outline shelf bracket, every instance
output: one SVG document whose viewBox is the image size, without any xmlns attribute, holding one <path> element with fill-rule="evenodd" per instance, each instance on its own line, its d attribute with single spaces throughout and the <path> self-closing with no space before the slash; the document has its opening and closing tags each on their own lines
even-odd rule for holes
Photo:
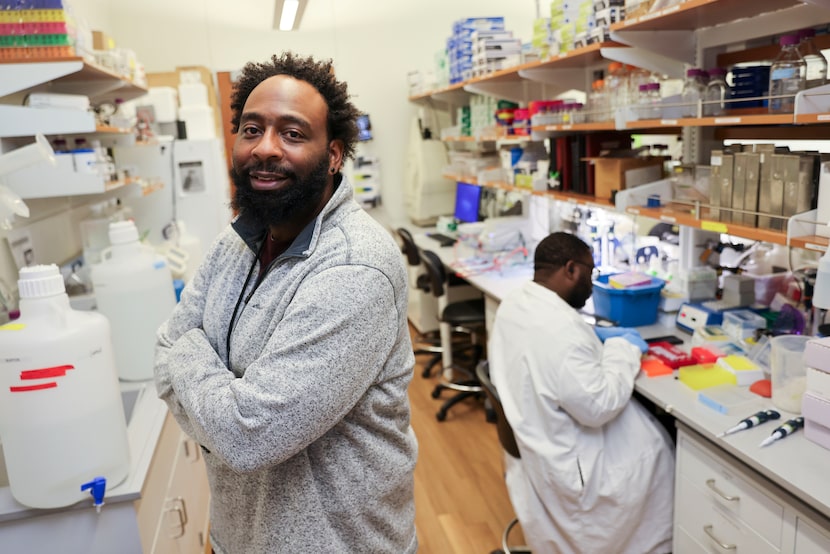
<svg viewBox="0 0 830 554">
<path fill-rule="evenodd" d="M 519 75 L 523 78 L 534 82 L 543 83 L 555 91 L 554 95 L 572 89 L 583 90 L 586 84 L 586 73 L 584 69 L 580 68 L 572 69 L 527 69 L 519 70 Z"/>
<path fill-rule="evenodd" d="M 830 112 L 830 85 L 824 85 L 819 87 L 816 87 L 798 92 L 795 98 L 795 116 L 806 114 L 825 114 Z"/>
<path fill-rule="evenodd" d="M 671 179 L 662 179 L 660 180 L 630 188 L 623 189 L 618 191 L 615 197 L 615 207 L 618 212 L 625 213 L 628 206 L 645 206 L 650 195 L 659 195 L 661 203 L 669 203 L 672 199 L 673 192 Z"/>
<path fill-rule="evenodd" d="M 602 55 L 607 59 L 636 66 L 672 78 L 682 78 L 686 75 L 683 66 L 677 64 L 677 60 L 672 59 L 656 53 L 637 47 L 628 47 L 624 48 L 602 48 Z M 694 65 L 693 58 L 692 61 L 683 61 L 690 65 Z"/>
<path fill-rule="evenodd" d="M 464 85 L 464 90 L 472 93 L 493 96 L 521 103 L 526 103 L 532 100 L 544 97 L 543 84 L 530 81 L 513 81 L 491 82 L 481 81 Z"/>
<path fill-rule="evenodd" d="M 629 45 L 633 48 L 617 48 L 609 47 L 601 48 L 601 53 L 603 57 L 649 69 L 672 76 L 678 72 L 677 60 L 693 66 L 695 59 L 695 32 L 687 30 L 665 31 L 630 31 L 620 30 L 611 32 L 611 37 L 614 41 Z M 608 55 L 613 52 L 613 56 Z"/>
</svg>

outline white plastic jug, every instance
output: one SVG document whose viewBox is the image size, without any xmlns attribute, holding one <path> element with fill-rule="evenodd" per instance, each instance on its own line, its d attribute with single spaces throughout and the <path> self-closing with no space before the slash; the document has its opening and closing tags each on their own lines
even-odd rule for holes
<svg viewBox="0 0 830 554">
<path fill-rule="evenodd" d="M 126 478 L 129 468 L 129 450 L 122 401 L 114 363 L 109 324 L 101 314 L 71 310 L 61 274 L 55 265 L 21 268 L 19 284 L 21 317 L 0 327 L 0 436 L 12 495 L 21 504 L 36 508 L 53 508 L 67 506 L 91 497 L 88 492 L 82 492 L 81 485 L 102 475 L 110 488 Z"/>
<path fill-rule="evenodd" d="M 132 381 L 146 380 L 153 378 L 153 364 L 157 329 L 170 316 L 176 302 L 171 273 L 166 260 L 139 242 L 137 229 L 132 221 L 119 221 L 110 224 L 109 232 L 111 247 L 103 250 L 101 263 L 91 266 L 91 274 L 98 310 L 108 318 L 111 324 L 118 376 L 123 380 Z"/>
</svg>

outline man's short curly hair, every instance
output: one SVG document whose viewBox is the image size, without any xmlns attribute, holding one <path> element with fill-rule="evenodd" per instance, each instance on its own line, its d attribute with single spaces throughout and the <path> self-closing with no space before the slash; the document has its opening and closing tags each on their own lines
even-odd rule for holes
<svg viewBox="0 0 830 554">
<path fill-rule="evenodd" d="M 556 232 L 549 235 L 545 238 L 537 245 L 534 256 L 534 266 L 536 271 L 544 269 L 550 269 L 555 270 L 565 265 L 568 261 L 573 260 L 579 261 L 579 259 L 591 254 L 591 248 L 582 240 L 578 237 L 572 234 L 564 232 Z"/>
<path fill-rule="evenodd" d="M 233 133 L 238 132 L 242 111 L 247 100 L 253 89 L 267 78 L 278 75 L 286 75 L 311 84 L 322 96 L 328 106 L 327 131 L 329 140 L 342 140 L 344 147 L 344 160 L 353 157 L 358 134 L 356 120 L 360 112 L 350 101 L 346 83 L 337 81 L 334 75 L 332 60 L 316 61 L 312 57 L 302 58 L 291 52 L 285 52 L 281 55 L 272 55 L 270 62 L 259 63 L 249 62 L 243 68 L 240 76 L 235 83 L 230 105 L 232 113 L 231 121 Z"/>
</svg>

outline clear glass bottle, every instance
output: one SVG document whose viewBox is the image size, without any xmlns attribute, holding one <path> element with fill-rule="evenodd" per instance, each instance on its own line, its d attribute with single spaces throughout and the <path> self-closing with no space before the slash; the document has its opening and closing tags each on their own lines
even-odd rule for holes
<svg viewBox="0 0 830 554">
<path fill-rule="evenodd" d="M 613 62 L 609 64 L 609 70 L 605 77 L 604 86 L 606 93 L 606 99 L 609 112 L 609 119 L 615 119 L 617 111 L 625 108 L 629 105 L 631 101 L 629 97 L 628 72 L 624 64 L 617 62 Z"/>
<path fill-rule="evenodd" d="M 662 119 L 662 103 L 661 86 L 659 82 L 651 82 L 646 84 L 646 89 L 648 98 L 649 110 L 647 116 L 648 119 Z"/>
<path fill-rule="evenodd" d="M 683 105 L 681 108 L 683 117 L 698 117 L 698 107 L 705 94 L 705 90 L 701 76 L 702 74 L 700 68 L 689 68 L 686 73 L 686 77 L 681 95 L 681 101 Z"/>
<path fill-rule="evenodd" d="M 729 87 L 726 82 L 726 71 L 721 68 L 713 68 L 708 71 L 710 79 L 706 87 L 703 109 L 704 116 L 719 116 L 724 115 L 726 108 L 726 102 L 729 97 Z"/>
<path fill-rule="evenodd" d="M 798 50 L 804 59 L 806 65 L 805 84 L 806 89 L 817 87 L 825 84 L 827 77 L 828 67 L 828 63 L 821 51 L 814 43 L 815 30 L 811 28 L 803 29 L 798 32 L 799 41 Z"/>
<path fill-rule="evenodd" d="M 602 79 L 597 79 L 592 82 L 592 90 L 589 99 L 589 105 L 588 120 L 592 122 L 599 122 L 607 120 L 607 110 L 605 104 L 605 93 L 603 87 L 604 84 Z"/>
<path fill-rule="evenodd" d="M 794 112 L 795 95 L 805 88 L 806 64 L 797 47 L 799 40 L 797 35 L 784 35 L 780 39 L 781 50 L 770 68 L 769 98 L 769 113 L 790 113 Z"/>
<path fill-rule="evenodd" d="M 648 93 L 648 83 L 638 85 L 637 106 L 637 119 L 641 120 L 650 118 L 650 99 Z"/>
</svg>

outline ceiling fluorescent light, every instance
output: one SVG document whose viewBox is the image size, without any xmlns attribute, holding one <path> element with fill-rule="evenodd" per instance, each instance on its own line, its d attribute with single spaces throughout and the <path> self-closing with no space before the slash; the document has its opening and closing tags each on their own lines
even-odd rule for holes
<svg viewBox="0 0 830 554">
<path fill-rule="evenodd" d="M 284 31 L 288 31 L 293 30 L 299 6 L 299 0 L 284 0 L 279 25 L 279 30 Z"/>
</svg>

